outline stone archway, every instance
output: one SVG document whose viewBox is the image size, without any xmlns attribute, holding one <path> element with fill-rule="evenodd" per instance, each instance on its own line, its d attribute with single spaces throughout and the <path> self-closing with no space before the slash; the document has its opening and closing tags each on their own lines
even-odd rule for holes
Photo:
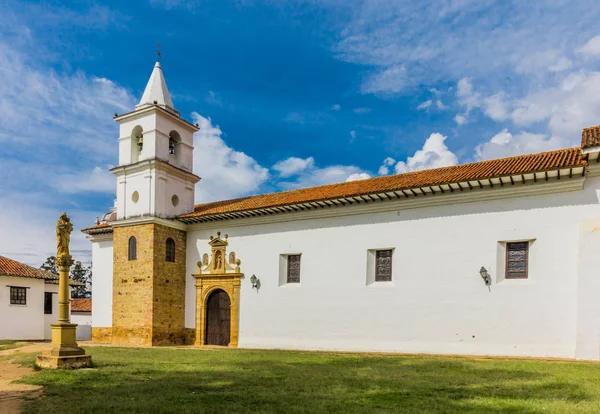
<svg viewBox="0 0 600 414">
<path fill-rule="evenodd" d="M 230 298 L 226 292 L 221 289 L 216 289 L 211 292 L 206 301 L 205 342 L 206 345 L 211 345 L 228 346 L 230 342 L 231 304 Z"/>
<path fill-rule="evenodd" d="M 210 243 L 212 256 L 210 262 L 208 253 L 202 256 L 202 261 L 198 262 L 198 272 L 192 276 L 196 279 L 196 338 L 194 344 L 198 346 L 209 345 L 220 345 L 232 347 L 238 347 L 239 329 L 239 310 L 241 279 L 245 276 L 240 271 L 240 261 L 233 252 L 229 255 L 229 263 L 226 261 L 227 235 L 222 239 L 219 232 L 216 238 L 211 237 Z M 228 325 L 230 334 L 225 333 Z"/>
</svg>

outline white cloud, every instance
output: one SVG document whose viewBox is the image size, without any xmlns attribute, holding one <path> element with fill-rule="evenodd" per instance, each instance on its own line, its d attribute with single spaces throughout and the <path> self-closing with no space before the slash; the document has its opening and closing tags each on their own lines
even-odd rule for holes
<svg viewBox="0 0 600 414">
<path fill-rule="evenodd" d="M 353 142 L 356 137 L 356 132 L 355 130 L 351 130 L 350 132 L 351 140 L 350 142 Z"/>
<path fill-rule="evenodd" d="M 541 52 L 537 52 L 521 57 L 516 63 L 515 69 L 516 73 L 525 74 L 534 74 L 549 72 L 560 72 L 571 68 L 573 64 L 571 60 L 565 56 L 560 52 L 556 50 L 549 50 Z"/>
<path fill-rule="evenodd" d="M 108 79 L 62 68 L 54 70 L 43 59 L 44 43 L 35 37 L 36 30 L 23 24 L 20 14 L 10 13 L 0 5 L 0 14 L 10 14 L 11 25 L 0 40 L 0 78 L 2 82 L 0 89 L 0 139 L 3 149 L 0 153 L 0 193 L 10 195 L 0 201 L 0 226 L 2 233 L 8 235 L 0 241 L 0 254 L 38 267 L 48 255 L 55 253 L 55 222 L 61 211 L 67 210 L 75 226 L 72 236 L 71 250 L 76 260 L 89 261 L 91 245 L 78 230 L 93 224 L 94 217 L 105 212 L 110 205 L 90 205 L 90 199 L 81 195 L 85 192 L 110 194 L 114 192 L 116 181 L 104 166 L 116 160 L 117 152 L 118 125 L 112 119 L 113 113 L 129 111 L 137 101 L 128 90 Z M 49 28 L 64 24 L 65 16 L 77 24 L 87 20 L 90 27 L 100 29 L 113 20 L 114 15 L 102 8 L 90 9 L 83 17 L 72 11 L 42 6 L 32 6 L 36 11 L 36 24 Z"/>
<path fill-rule="evenodd" d="M 510 105 L 507 101 L 506 95 L 504 92 L 500 92 L 489 97 L 483 99 L 484 113 L 492 119 L 496 121 L 502 121 L 506 120 L 509 115 Z"/>
<path fill-rule="evenodd" d="M 547 130 L 546 135 L 555 137 L 567 146 L 575 145 L 579 142 L 581 129 L 585 127 L 598 124 L 600 109 L 600 96 L 597 92 L 600 88 L 600 72 L 580 70 L 566 75 L 554 86 L 513 99 L 501 92 L 482 98 L 481 94 L 474 91 L 472 86 L 462 90 L 462 95 L 457 94 L 459 101 L 465 108 L 465 113 L 459 114 L 454 118 L 459 125 L 467 123 L 469 114 L 473 108 L 479 108 L 490 118 L 496 121 L 509 121 L 520 128 L 527 127 L 532 127 L 540 123 L 545 123 Z"/>
<path fill-rule="evenodd" d="M 194 172 L 201 177 L 201 181 L 196 185 L 196 202 L 204 202 L 234 198 L 255 193 L 269 177 L 269 170 L 261 166 L 251 157 L 242 152 L 236 151 L 229 147 L 221 137 L 223 131 L 217 126 L 213 126 L 210 118 L 206 118 L 194 112 L 192 116 L 194 122 L 199 124 L 200 130 L 194 134 Z"/>
<path fill-rule="evenodd" d="M 72 194 L 84 192 L 90 192 L 113 193 L 116 191 L 116 177 L 106 169 L 100 167 L 96 167 L 90 171 L 80 171 L 57 175 L 52 179 L 50 184 L 55 188 L 62 193 Z"/>
<path fill-rule="evenodd" d="M 417 109 L 420 110 L 428 109 L 432 105 L 433 101 L 432 100 L 428 100 L 421 103 L 421 104 L 417 106 Z"/>
<path fill-rule="evenodd" d="M 354 108 L 353 112 L 357 114 L 364 114 L 369 113 L 372 111 L 371 108 L 364 107 Z"/>
<path fill-rule="evenodd" d="M 478 145 L 475 149 L 475 160 L 483 160 L 501 158 L 524 154 L 535 153 L 556 149 L 564 147 L 564 143 L 559 138 L 553 137 L 548 137 L 542 134 L 535 134 L 524 132 L 514 135 L 510 133 L 507 129 L 504 129 L 494 136 L 487 142 Z"/>
<path fill-rule="evenodd" d="M 395 173 L 403 173 L 413 171 L 429 169 L 455 165 L 459 163 L 457 157 L 445 144 L 446 137 L 438 133 L 432 133 L 425 142 L 422 149 L 416 151 L 414 155 L 410 157 L 405 161 L 400 161 L 395 164 Z M 389 171 L 388 167 L 391 167 L 396 160 L 388 157 L 384 161 L 379 170 L 379 174 L 387 174 Z"/>
<path fill-rule="evenodd" d="M 272 169 L 278 172 L 281 177 L 287 177 L 298 174 L 304 171 L 309 168 L 314 168 L 314 157 L 309 157 L 305 159 L 295 157 L 291 157 L 284 160 L 282 160 L 273 165 Z"/>
<path fill-rule="evenodd" d="M 317 186 L 361 179 L 369 178 L 370 176 L 360 168 L 355 166 L 335 165 L 322 168 L 315 167 L 307 169 L 301 174 L 297 176 L 294 181 L 283 181 L 278 183 L 278 186 L 283 189 L 293 189 Z"/>
<path fill-rule="evenodd" d="M 364 0 L 354 3 L 330 1 L 325 4 L 344 11 L 345 18 L 338 31 L 340 40 L 335 48 L 340 59 L 372 68 L 374 73 L 364 79 L 362 90 L 366 93 L 395 93 L 419 85 L 433 85 L 467 76 L 477 80 L 485 79 L 509 88 L 508 92 L 527 90 L 530 83 L 569 67 L 570 55 L 579 46 L 598 34 L 597 21 L 600 14 L 593 0 L 533 2 L 501 1 L 492 0 L 470 1 L 433 0 L 429 2 L 384 2 L 377 0 Z M 526 69 L 535 67 L 537 72 Z M 590 46 L 585 50 L 596 50 Z"/>
<path fill-rule="evenodd" d="M 467 123 L 468 122 L 468 118 L 467 114 L 457 114 L 454 118 L 455 122 L 459 125 L 463 125 Z"/>
<path fill-rule="evenodd" d="M 337 104 L 335 104 L 332 106 L 332 110 L 335 111 L 340 111 L 341 109 L 341 105 Z"/>
<path fill-rule="evenodd" d="M 396 160 L 390 157 L 384 158 L 383 165 L 379 167 L 378 173 L 380 175 L 385 175 L 389 174 L 389 167 L 393 166 L 396 162 Z"/>
<path fill-rule="evenodd" d="M 346 180 L 346 182 L 361 180 L 367 179 L 370 178 L 370 175 L 366 173 L 352 173 Z"/>
<path fill-rule="evenodd" d="M 590 56 L 596 56 L 600 55 L 600 35 L 597 35 L 587 41 L 582 47 L 578 49 L 579 52 L 585 55 Z"/>
<path fill-rule="evenodd" d="M 408 81 L 408 74 L 404 65 L 393 65 L 388 68 L 380 72 L 373 74 L 362 84 L 361 89 L 363 93 L 388 94 L 395 94 L 404 90 Z"/>
</svg>

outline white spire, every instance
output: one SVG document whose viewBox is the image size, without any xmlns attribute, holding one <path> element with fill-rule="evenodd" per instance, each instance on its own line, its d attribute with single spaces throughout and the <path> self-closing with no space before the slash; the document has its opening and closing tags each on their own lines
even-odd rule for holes
<svg viewBox="0 0 600 414">
<path fill-rule="evenodd" d="M 163 75 L 160 63 L 157 60 L 151 75 L 141 99 L 138 105 L 136 105 L 136 109 L 137 109 L 145 105 L 152 105 L 156 102 L 157 105 L 174 110 L 173 104 Z"/>
</svg>

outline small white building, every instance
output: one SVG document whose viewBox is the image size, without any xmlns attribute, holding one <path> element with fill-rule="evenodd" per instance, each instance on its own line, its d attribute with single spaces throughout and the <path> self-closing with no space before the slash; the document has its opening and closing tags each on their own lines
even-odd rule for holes
<svg viewBox="0 0 600 414">
<path fill-rule="evenodd" d="M 71 322 L 77 324 L 76 333 L 76 339 L 79 341 L 87 341 L 91 340 L 92 309 L 92 298 L 73 298 L 71 301 Z"/>
<path fill-rule="evenodd" d="M 58 276 L 4 257 L 0 255 L 0 339 L 25 340 L 40 340 L 51 339 L 51 331 L 50 324 L 56 322 L 58 317 Z"/>
<path fill-rule="evenodd" d="M 51 329 L 50 324 L 56 323 L 58 319 L 58 276 L 40 269 L 0 256 L 0 339 L 21 340 L 51 340 Z M 81 283 L 71 280 L 69 285 L 74 286 Z"/>
<path fill-rule="evenodd" d="M 116 208 L 95 226 L 83 230 L 92 242 L 94 295 L 92 327 L 93 340 L 116 344 L 151 345 L 186 343 L 240 347 L 527 356 L 600 359 L 600 280 L 596 266 L 600 258 L 600 126 L 584 129 L 581 146 L 539 153 L 331 185 L 194 205 L 195 183 L 200 179 L 192 173 L 193 134 L 198 128 L 180 117 L 169 96 L 161 67 L 157 63 L 140 102 L 131 112 L 114 117 L 121 130 L 114 143 L 119 149 L 119 165 L 112 169 L 117 181 Z"/>
</svg>

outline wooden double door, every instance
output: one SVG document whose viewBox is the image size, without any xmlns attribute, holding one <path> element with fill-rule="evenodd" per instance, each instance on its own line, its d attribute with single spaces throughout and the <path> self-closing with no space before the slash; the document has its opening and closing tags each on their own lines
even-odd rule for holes
<svg viewBox="0 0 600 414">
<path fill-rule="evenodd" d="M 213 345 L 228 346 L 230 342 L 231 305 L 230 299 L 227 293 L 221 289 L 217 289 L 210 294 L 207 300 L 206 307 L 206 328 L 205 343 L 208 345 Z"/>
</svg>

